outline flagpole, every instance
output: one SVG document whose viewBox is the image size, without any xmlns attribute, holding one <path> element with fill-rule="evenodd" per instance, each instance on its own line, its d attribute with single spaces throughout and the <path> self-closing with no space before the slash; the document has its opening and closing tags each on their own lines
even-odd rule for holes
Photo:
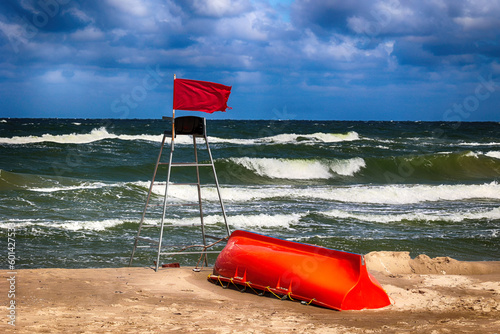
<svg viewBox="0 0 500 334">
<path fill-rule="evenodd" d="M 173 109 L 172 124 L 172 141 L 171 145 L 174 145 L 175 131 L 175 109 Z M 175 99 L 175 86 L 176 74 L 174 74 L 174 78 L 173 99 Z"/>
</svg>

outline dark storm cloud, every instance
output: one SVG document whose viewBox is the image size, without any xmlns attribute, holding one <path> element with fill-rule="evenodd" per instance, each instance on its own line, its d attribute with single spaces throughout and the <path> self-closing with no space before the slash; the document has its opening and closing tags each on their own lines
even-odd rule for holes
<svg viewBox="0 0 500 334">
<path fill-rule="evenodd" d="M 381 94 L 371 88 L 392 86 L 395 82 L 422 83 L 419 89 L 426 91 L 427 80 L 432 77 L 432 87 L 438 84 L 446 86 L 449 81 L 464 80 L 465 84 L 477 79 L 477 73 L 497 73 L 499 69 L 500 1 L 462 1 L 326 0 L 117 0 L 88 1 L 68 0 L 9 0 L 0 2 L 0 78 L 4 83 L 15 82 L 22 88 L 33 82 L 43 83 L 37 86 L 41 96 L 49 95 L 58 84 L 69 90 L 84 90 L 89 85 L 105 104 L 134 85 L 148 67 L 157 66 L 165 73 L 187 74 L 203 80 L 219 80 L 239 86 L 240 91 L 250 92 L 261 87 L 286 96 L 313 98 L 317 94 L 326 96 L 354 92 Z M 10 88 L 6 85 L 0 89 L 7 93 Z"/>
<path fill-rule="evenodd" d="M 432 65 L 442 62 L 453 62 L 457 59 L 461 59 L 458 64 L 464 63 L 464 57 L 455 57 L 461 55 L 481 55 L 487 57 L 497 57 L 500 32 L 500 1 L 479 1 L 475 2 L 450 0 L 442 1 L 430 1 L 358 0 L 346 2 L 334 0 L 327 1 L 297 0 L 292 7 L 292 17 L 297 27 L 310 30 L 324 38 L 336 33 L 348 36 L 368 39 L 372 41 L 395 40 L 395 50 L 393 54 L 402 64 Z"/>
<path fill-rule="evenodd" d="M 310 29 L 319 34 L 326 34 L 332 31 L 345 32 L 349 31 L 348 24 L 348 18 L 360 13 L 364 12 L 366 7 L 361 0 L 344 1 L 340 0 L 319 1 L 305 0 L 301 0 L 295 2 L 291 7 L 292 11 L 291 15 L 294 22 L 298 28 Z"/>
<path fill-rule="evenodd" d="M 22 24 L 29 24 L 40 32 L 57 33 L 73 32 L 85 26 L 86 22 L 82 21 L 79 17 L 74 15 L 74 12 L 65 10 L 64 5 L 60 5 L 57 1 L 26 0 L 22 1 L 7 0 L 0 3 L 0 12 L 13 23 Z M 67 1 L 61 1 L 62 4 Z"/>
</svg>

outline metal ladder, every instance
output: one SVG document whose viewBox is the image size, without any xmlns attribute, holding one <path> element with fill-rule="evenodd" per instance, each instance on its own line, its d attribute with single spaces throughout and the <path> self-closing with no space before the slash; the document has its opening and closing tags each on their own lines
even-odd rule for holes
<svg viewBox="0 0 500 334">
<path fill-rule="evenodd" d="M 173 137 L 171 131 L 165 131 L 163 137 L 160 150 L 147 196 L 146 202 L 144 208 L 128 266 L 131 266 L 136 252 L 137 248 L 157 248 L 157 252 L 155 264 L 155 272 L 159 269 L 161 256 L 178 255 L 201 254 L 200 259 L 204 258 L 204 261 L 207 265 L 207 254 L 214 253 L 218 253 L 221 251 L 209 251 L 208 248 L 228 238 L 231 233 L 227 222 L 227 218 L 220 191 L 220 188 L 213 160 L 206 133 L 206 119 L 201 117 L 191 116 L 177 117 L 174 121 L 175 134 Z M 173 252 L 164 252 L 162 247 L 165 225 L 165 218 L 168 206 L 198 206 L 199 210 L 203 245 L 191 245 L 183 247 L 181 251 Z M 225 228 L 227 236 L 222 238 L 208 235 L 205 232 L 205 228 L 201 192 L 201 187 L 199 167 L 211 167 L 213 173 L 221 210 L 223 216 Z M 160 231 L 158 240 L 147 237 L 141 237 L 141 230 L 146 227 L 158 227 L 158 225 L 149 225 L 145 224 L 145 219 L 150 203 L 152 193 L 158 171 L 159 165 L 168 165 L 167 180 L 165 186 L 165 192 L 163 200 L 163 209 L 160 224 Z M 174 143 L 176 135 L 191 135 L 193 139 L 194 155 L 194 162 L 173 162 Z M 176 185 L 187 185 L 196 186 L 198 195 L 198 203 L 169 203 L 168 199 L 168 191 L 170 187 Z M 173 167 L 196 167 L 196 183 L 170 183 L 171 171 Z M 211 163 L 200 163 L 198 160 L 197 137 L 204 139 L 210 162 Z M 172 137 L 169 162 L 162 162 L 161 159 L 166 139 Z M 207 238 L 218 240 L 211 244 L 207 244 Z M 184 251 L 191 248 L 201 248 L 201 251 Z M 143 242 L 148 245 L 138 245 Z"/>
</svg>

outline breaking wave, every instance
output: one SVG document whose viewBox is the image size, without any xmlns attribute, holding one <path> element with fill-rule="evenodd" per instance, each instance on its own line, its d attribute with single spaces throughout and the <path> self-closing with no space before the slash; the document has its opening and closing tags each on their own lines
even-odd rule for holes
<svg viewBox="0 0 500 334">
<path fill-rule="evenodd" d="M 219 143 L 229 143 L 243 145 L 273 144 L 289 144 L 298 143 L 302 144 L 315 143 L 327 143 L 346 142 L 360 140 L 359 134 L 353 131 L 344 134 L 340 133 L 324 133 L 302 134 L 281 134 L 272 136 L 248 139 L 240 139 L 236 138 L 232 139 L 228 139 L 215 137 L 210 137 L 210 142 Z"/>
<path fill-rule="evenodd" d="M 231 161 L 255 173 L 260 176 L 275 179 L 297 179 L 301 180 L 316 179 L 328 179 L 334 177 L 335 175 L 352 176 L 362 168 L 366 166 L 365 161 L 361 158 L 356 158 L 345 160 L 336 159 L 332 160 L 298 159 L 255 158 L 242 157 L 244 158 L 230 158 Z"/>
<path fill-rule="evenodd" d="M 438 201 L 451 201 L 477 199 L 487 199 L 500 200 L 500 184 L 495 181 L 481 184 L 425 185 L 421 184 L 415 185 L 396 184 L 382 185 L 350 185 L 346 186 L 324 185 L 313 186 L 267 185 L 221 185 L 222 196 L 226 201 L 241 202 L 278 198 L 314 200 L 315 199 L 340 202 L 386 204 L 403 204 Z M 96 191 L 100 189 L 113 189 L 113 192 L 125 191 L 131 189 L 142 189 L 141 192 L 146 192 L 150 185 L 150 181 L 118 182 L 106 182 L 81 180 L 70 178 L 61 178 L 27 174 L 13 173 L 0 170 L 0 190 L 20 189 L 33 192 L 52 193 L 81 190 Z M 184 185 L 171 185 L 169 189 L 169 197 L 182 201 L 190 201 L 197 196 L 196 186 Z M 218 201 L 217 189 L 212 185 L 204 185 L 202 189 L 202 197 L 210 201 Z M 163 196 L 165 191 L 165 183 L 154 183 L 153 192 L 159 196 Z"/>
<path fill-rule="evenodd" d="M 440 212 L 428 213 L 430 212 L 415 212 L 399 214 L 391 214 L 381 213 L 377 214 L 373 213 L 358 213 L 339 210 L 333 210 L 320 213 L 328 217 L 344 219 L 355 219 L 360 221 L 380 223 L 388 223 L 408 221 L 443 222 L 450 222 L 454 223 L 461 222 L 465 220 L 494 219 L 500 219 L 500 208 L 495 208 L 487 211 L 479 211 L 475 212 L 471 211 L 448 213 Z"/>
<path fill-rule="evenodd" d="M 323 200 L 338 202 L 353 203 L 388 204 L 412 204 L 426 202 L 453 201 L 476 199 L 487 199 L 500 200 L 500 186 L 496 181 L 488 184 L 472 185 L 395 185 L 373 186 L 364 185 L 344 186 L 291 187 L 287 186 L 222 186 L 221 191 L 222 196 L 226 201 L 237 202 L 252 202 L 267 199 L 284 199 Z M 195 186 L 176 185 L 169 188 L 169 196 L 177 200 L 186 201 L 192 200 L 196 194 Z M 210 201 L 218 201 L 218 196 L 215 187 L 204 187 L 202 191 L 202 197 Z M 153 190 L 156 195 L 164 195 L 165 185 L 155 185 Z M 141 187 L 149 188 L 149 182 L 140 182 Z"/>
<path fill-rule="evenodd" d="M 136 140 L 142 141 L 161 142 L 164 135 L 159 135 L 139 134 L 135 135 L 121 134 L 117 135 L 109 132 L 105 127 L 92 129 L 90 133 L 52 134 L 44 134 L 40 136 L 15 136 L 11 138 L 0 137 L 0 144 L 17 145 L 22 145 L 49 142 L 63 144 L 86 144 L 108 139 L 113 139 L 133 141 Z M 316 143 L 321 142 L 328 143 L 359 140 L 359 135 L 355 132 L 349 132 L 344 134 L 317 133 L 304 135 L 298 134 L 281 134 L 273 136 L 258 138 L 246 139 L 213 137 L 209 136 L 209 143 L 229 143 L 239 145 L 275 144 L 312 143 Z M 176 136 L 176 144 L 187 145 L 192 143 L 192 139 L 188 136 Z M 79 123 L 72 123 L 75 125 Z"/>
<path fill-rule="evenodd" d="M 56 135 L 46 134 L 39 136 L 15 136 L 11 138 L 0 138 L 0 144 L 21 145 L 48 142 L 63 144 L 86 144 L 107 139 L 136 140 L 143 140 L 148 141 L 161 142 L 163 135 L 116 135 L 108 132 L 105 126 L 97 129 L 93 129 L 90 133 L 82 134 L 76 134 L 78 133 Z"/>
</svg>

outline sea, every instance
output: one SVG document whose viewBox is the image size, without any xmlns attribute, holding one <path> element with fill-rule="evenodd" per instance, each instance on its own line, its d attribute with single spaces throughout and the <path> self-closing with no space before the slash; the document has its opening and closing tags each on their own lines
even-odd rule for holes
<svg viewBox="0 0 500 334">
<path fill-rule="evenodd" d="M 408 251 L 412 257 L 423 254 L 433 257 L 448 256 L 458 260 L 477 261 L 500 260 L 500 122 L 412 122 L 265 120 L 214 120 L 207 114 L 207 131 L 230 231 L 241 229 L 302 243 L 307 243 L 360 254 L 376 251 Z M 95 268 L 128 266 L 165 131 L 172 126 L 168 119 L 24 119 L 0 118 L 0 234 L 3 269 L 16 268 Z M 166 250 L 174 251 L 187 245 L 199 245 L 203 242 L 198 206 L 167 206 L 163 242 Z M 206 234 L 222 238 L 227 235 L 211 168 L 200 167 L 201 191 Z M 160 165 L 145 218 L 148 227 L 141 230 L 141 236 L 158 239 L 167 175 L 167 165 Z M 167 200 L 178 204 L 198 202 L 197 187 L 187 183 L 197 179 L 194 167 L 178 167 L 172 169 Z M 187 135 L 178 135 L 174 142 L 173 161 L 194 162 L 193 138 Z M 156 248 L 138 248 L 132 266 L 152 266 L 156 258 Z M 196 266 L 199 255 L 162 256 L 162 263 L 178 262 L 183 266 Z M 210 162 L 203 139 L 196 139 L 200 163 Z M 160 160 L 168 162 L 172 140 L 168 137 Z M 219 242 L 209 250 L 220 250 L 225 242 Z M 218 254 L 209 254 L 209 266 Z"/>
</svg>

